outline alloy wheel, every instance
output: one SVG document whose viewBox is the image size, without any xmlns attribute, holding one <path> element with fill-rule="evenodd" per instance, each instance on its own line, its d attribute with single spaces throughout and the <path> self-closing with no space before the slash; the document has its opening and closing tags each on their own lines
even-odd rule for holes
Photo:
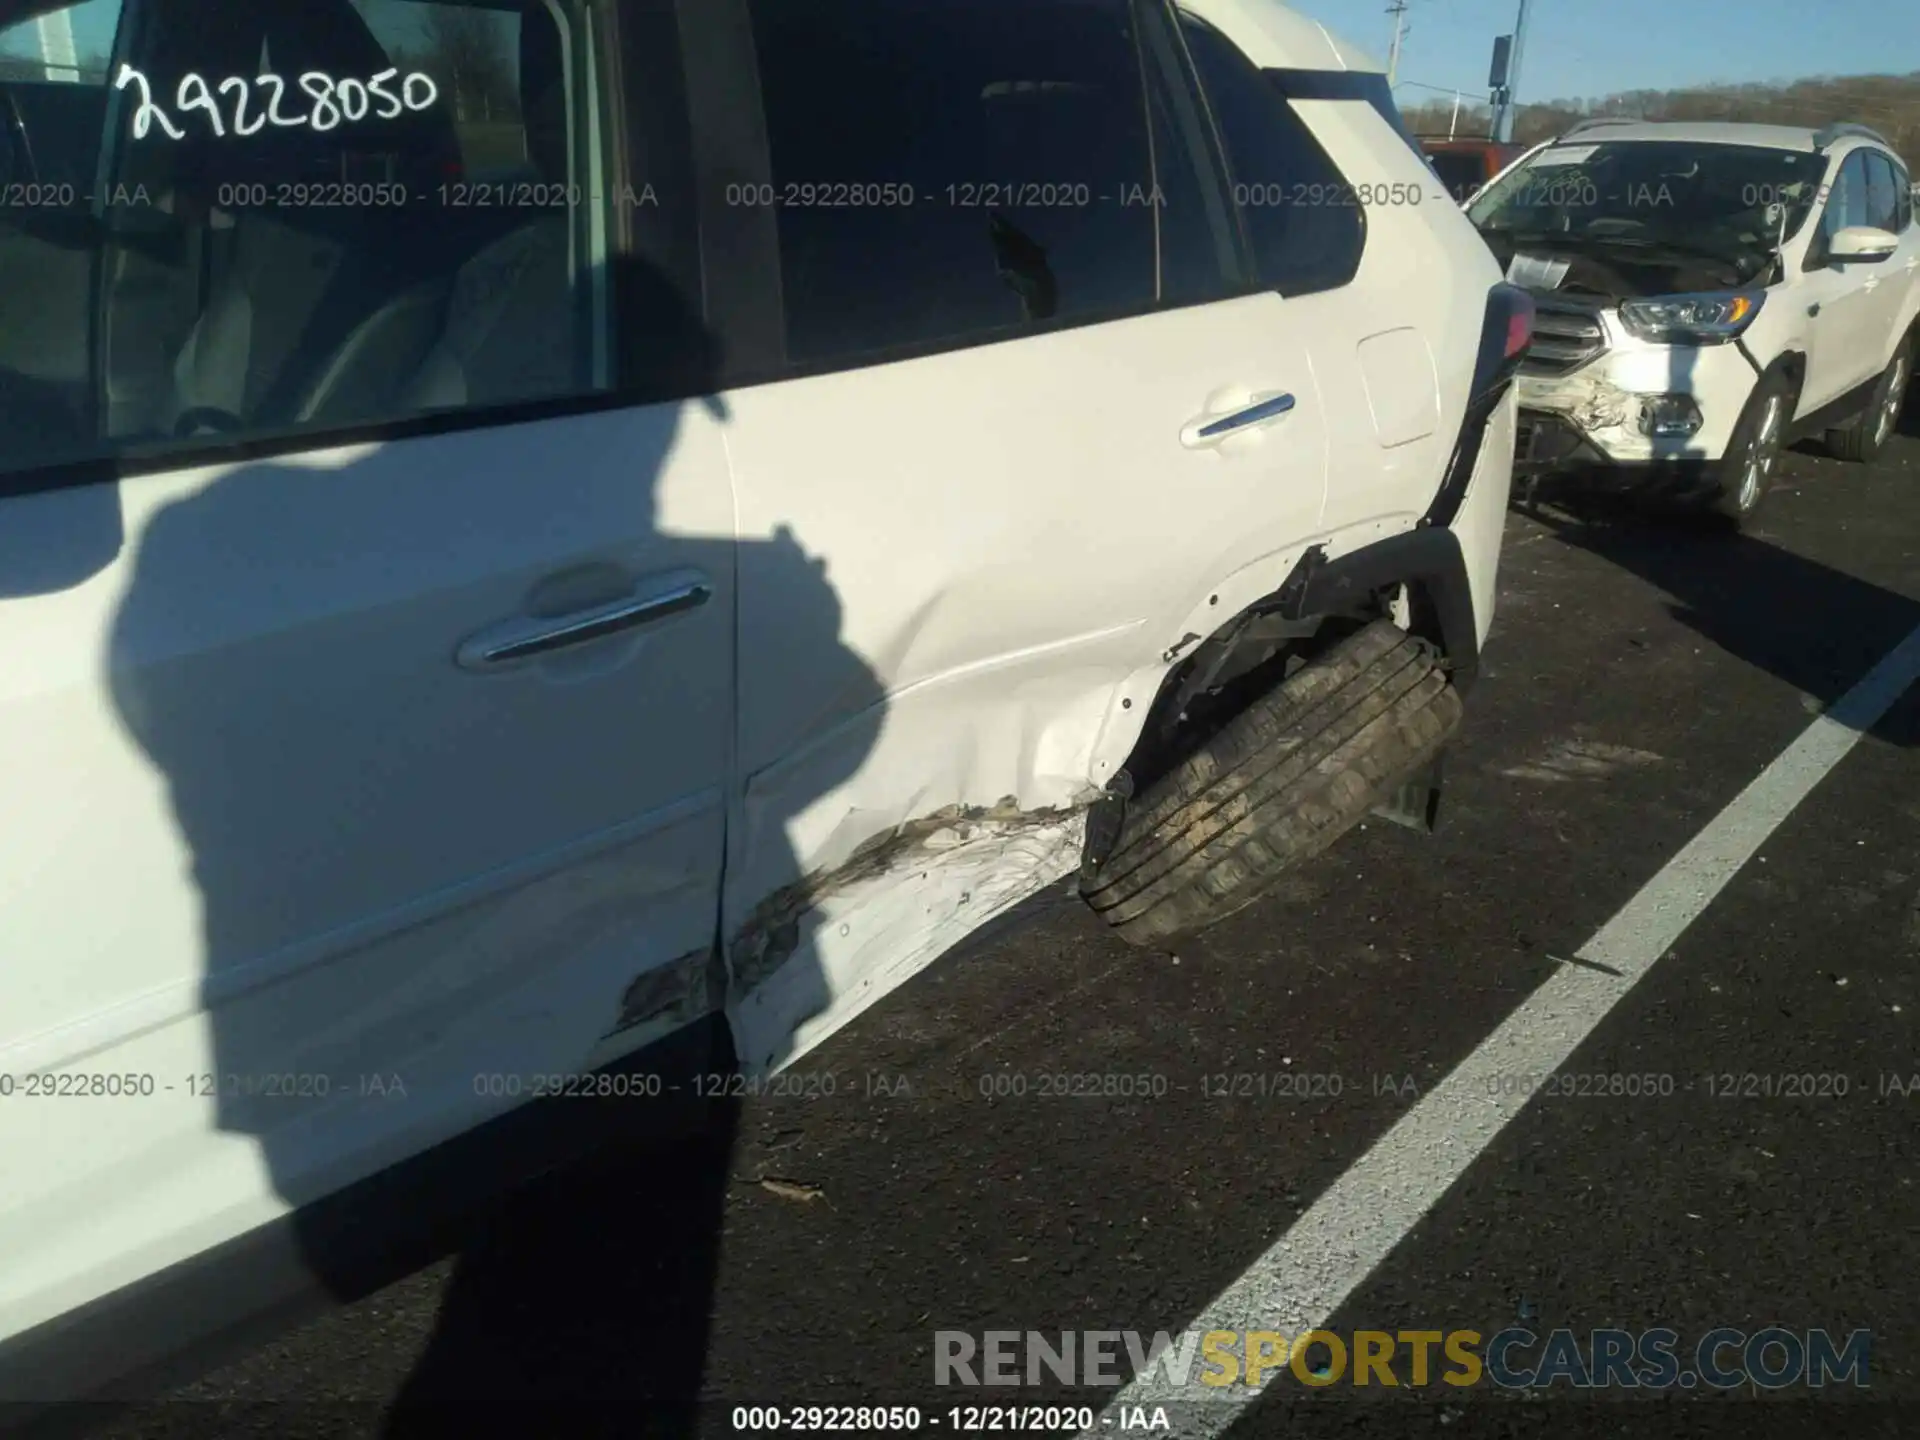
<svg viewBox="0 0 1920 1440">
<path fill-rule="evenodd" d="M 1737 504 L 1742 513 L 1749 511 L 1758 503 L 1763 485 L 1772 473 L 1780 453 L 1780 418 L 1784 403 L 1779 395 L 1768 397 L 1760 426 L 1749 448 L 1737 497 Z"/>
</svg>

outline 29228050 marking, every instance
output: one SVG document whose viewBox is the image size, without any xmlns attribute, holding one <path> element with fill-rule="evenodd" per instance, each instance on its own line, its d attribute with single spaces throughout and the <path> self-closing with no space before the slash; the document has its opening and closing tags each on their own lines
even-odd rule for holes
<svg viewBox="0 0 1920 1440">
<path fill-rule="evenodd" d="M 155 1095 L 160 1087 L 155 1076 L 149 1073 L 133 1073 L 28 1072 L 20 1075 L 0 1074 L 0 1099 L 21 1098 L 116 1098 Z"/>
<path fill-rule="evenodd" d="M 1042 1072 L 1030 1076 L 1019 1071 L 982 1074 L 976 1082 L 978 1093 L 989 1098 L 1104 1098 L 1113 1099 L 1162 1098 L 1170 1091 L 1170 1084 L 1166 1075 L 1150 1072 Z"/>
<path fill-rule="evenodd" d="M 737 1406 L 732 1409 L 731 1424 L 736 1431 L 759 1432 L 835 1432 L 918 1431 L 922 1426 L 923 1412 L 915 1406 Z"/>
</svg>

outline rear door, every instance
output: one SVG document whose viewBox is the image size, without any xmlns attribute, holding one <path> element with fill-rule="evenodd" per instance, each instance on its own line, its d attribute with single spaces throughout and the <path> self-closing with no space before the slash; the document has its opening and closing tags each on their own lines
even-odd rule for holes
<svg viewBox="0 0 1920 1440">
<path fill-rule="evenodd" d="M 1437 192 L 1433 176 L 1396 122 L 1379 73 L 1290 69 L 1283 54 L 1266 53 L 1262 66 L 1234 39 L 1198 15 L 1186 15 L 1182 26 L 1220 132 L 1262 282 L 1284 299 L 1289 333 L 1304 335 L 1328 415 L 1329 483 L 1321 530 L 1342 538 L 1334 549 L 1379 538 L 1418 519 L 1436 493 L 1463 414 L 1473 346 L 1464 342 L 1484 322 L 1485 288 L 1496 278 L 1487 248 L 1464 217 Z"/>
<path fill-rule="evenodd" d="M 781 285 L 782 380 L 728 395 L 740 527 L 740 761 L 725 905 L 745 1059 L 762 1066 L 789 1060 L 981 921 L 1078 861 L 1049 818 L 1084 803 L 1124 758 L 1165 668 L 1225 617 L 1278 585 L 1320 524 L 1329 415 L 1290 302 L 1260 285 L 1245 265 L 1225 181 L 1168 12 L 1126 0 L 751 0 L 771 167 L 740 192 L 773 220 L 766 274 Z M 788 619 L 826 587 L 833 624 L 796 646 Z"/>
<path fill-rule="evenodd" d="M 659 6 L 627 4 L 617 46 L 600 7 L 546 2 L 478 8 L 388 0 L 302 6 L 311 43 L 367 58 L 278 93 L 283 126 L 243 133 L 280 77 L 319 69 L 293 32 L 275 32 L 238 73 L 194 63 L 189 39 L 272 14 L 130 0 L 123 15 L 84 4 L 69 16 L 81 66 L 39 50 L 46 21 L 0 32 L 0 53 L 54 70 L 141 75 L 115 93 L 86 260 L 99 307 L 44 296 L 43 333 L 90 356 L 62 424 L 0 432 L 0 1133 L 0 1336 L 15 1333 L 414 1152 L 704 1011 L 720 867 L 732 665 L 732 509 L 719 423 L 708 387 L 687 251 L 693 216 L 671 22 Z M 7 358 L 0 383 L 9 410 L 34 406 L 50 379 Z M 223 387 L 183 421 L 179 387 L 197 375 Z M 391 115 L 367 101 L 376 81 L 415 103 Z M 610 110 L 623 58 L 634 115 Z M 313 258 L 309 269 L 275 270 L 267 254 Z M 253 145 L 300 162 L 275 174 Z"/>
</svg>

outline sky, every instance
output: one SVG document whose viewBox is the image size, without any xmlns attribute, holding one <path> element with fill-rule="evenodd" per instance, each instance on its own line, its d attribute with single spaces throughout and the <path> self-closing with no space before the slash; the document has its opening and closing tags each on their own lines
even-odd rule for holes
<svg viewBox="0 0 1920 1440">
<path fill-rule="evenodd" d="M 1521 102 L 1587 97 L 1633 88 L 1663 89 L 1715 81 L 1754 81 L 1920 69 L 1920 0 L 1533 0 L 1517 95 Z M 1455 86 L 1472 96 L 1485 94 L 1493 37 L 1513 29 L 1519 0 L 1409 0 L 1397 99 L 1410 106 Z M 1393 26 L 1384 0 L 1287 0 L 1292 5 L 1385 62 Z M 79 47 L 105 50 L 120 0 L 88 0 L 72 12 Z M 37 54 L 31 25 L 0 39 L 0 50 Z"/>
<path fill-rule="evenodd" d="M 1673 88 L 1692 84 L 1920 70 L 1920 0 L 1532 0 L 1516 99 L 1522 103 L 1603 95 L 1617 90 Z M 1404 107 L 1440 97 L 1418 85 L 1485 96 L 1493 38 L 1514 29 L 1519 0 L 1409 0 L 1396 97 Z M 1290 4 L 1385 63 L 1393 28 L 1385 0 L 1286 0 Z"/>
</svg>

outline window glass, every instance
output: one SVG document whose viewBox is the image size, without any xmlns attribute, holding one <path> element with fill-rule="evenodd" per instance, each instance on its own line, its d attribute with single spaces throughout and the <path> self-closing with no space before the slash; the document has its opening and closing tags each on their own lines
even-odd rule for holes
<svg viewBox="0 0 1920 1440">
<path fill-rule="evenodd" d="M 92 0 L 0 27 L 0 251 L 0 473 L 55 451 L 65 453 L 84 440 L 90 398 L 89 300 L 95 242 L 92 199 L 107 111 L 109 66 L 119 17 L 119 0 Z"/>
<path fill-rule="evenodd" d="M 1868 185 L 1864 152 L 1855 151 L 1846 158 L 1834 179 L 1822 220 L 1823 235 L 1829 239 L 1841 229 L 1868 223 Z"/>
<path fill-rule="evenodd" d="M 1899 189 L 1896 174 L 1890 159 L 1877 152 L 1862 152 L 1865 157 L 1867 179 L 1866 224 L 1896 233 L 1902 228 L 1899 218 Z"/>
<path fill-rule="evenodd" d="M 1913 185 L 1908 171 L 1896 163 L 1894 167 L 1896 194 L 1896 233 L 1904 233 L 1913 223 Z"/>
<path fill-rule="evenodd" d="M 1157 216 L 1160 229 L 1160 300 L 1172 304 L 1203 302 L 1246 290 L 1251 278 L 1242 262 L 1241 245 L 1222 162 L 1175 31 L 1149 16 L 1145 33 L 1150 110 L 1152 114 Z"/>
<path fill-rule="evenodd" d="M 0 223 L 0 419 L 31 418 L 0 430 L 0 469 L 14 470 L 132 449 L 142 454 L 594 391 L 608 383 L 604 280 L 609 209 L 635 196 L 586 172 L 599 116 L 584 0 L 423 3 L 419 0 L 126 0 L 93 0 L 0 30 L 0 114 L 21 113 L 33 164 L 58 154 L 61 174 L 88 174 L 71 211 L 8 209 Z"/>
<path fill-rule="evenodd" d="M 1195 17 L 1183 17 L 1187 42 L 1224 143 L 1236 201 L 1240 206 L 1261 280 L 1289 295 L 1344 286 L 1356 273 L 1364 245 L 1365 221 L 1351 188 L 1278 89 L 1223 35 Z"/>
<path fill-rule="evenodd" d="M 10 184 L 58 191 L 70 187 L 66 208 L 84 208 L 98 159 L 112 48 L 121 0 L 88 0 L 84 3 L 53 11 L 0 29 L 0 85 L 5 87 L 7 103 L 0 111 L 0 122 L 7 130 L 6 178 Z M 16 191 L 9 201 L 27 198 Z"/>
<path fill-rule="evenodd" d="M 1034 323 L 1092 318 L 1153 303 L 1156 293 L 1154 184 L 1139 55 L 1127 0 L 916 0 L 751 0 L 771 154 L 771 189 L 763 195 L 746 187 L 729 200 L 777 207 L 789 356 L 804 362 L 910 345 L 1013 333 Z"/>
<path fill-rule="evenodd" d="M 463 174 L 469 178 L 517 177 L 532 166 L 521 103 L 521 33 L 528 20 L 519 9 L 494 9 L 479 5 L 426 3 L 422 0 L 351 0 L 355 10 L 387 55 L 406 61 L 406 68 L 432 77 L 451 112 Z"/>
</svg>

